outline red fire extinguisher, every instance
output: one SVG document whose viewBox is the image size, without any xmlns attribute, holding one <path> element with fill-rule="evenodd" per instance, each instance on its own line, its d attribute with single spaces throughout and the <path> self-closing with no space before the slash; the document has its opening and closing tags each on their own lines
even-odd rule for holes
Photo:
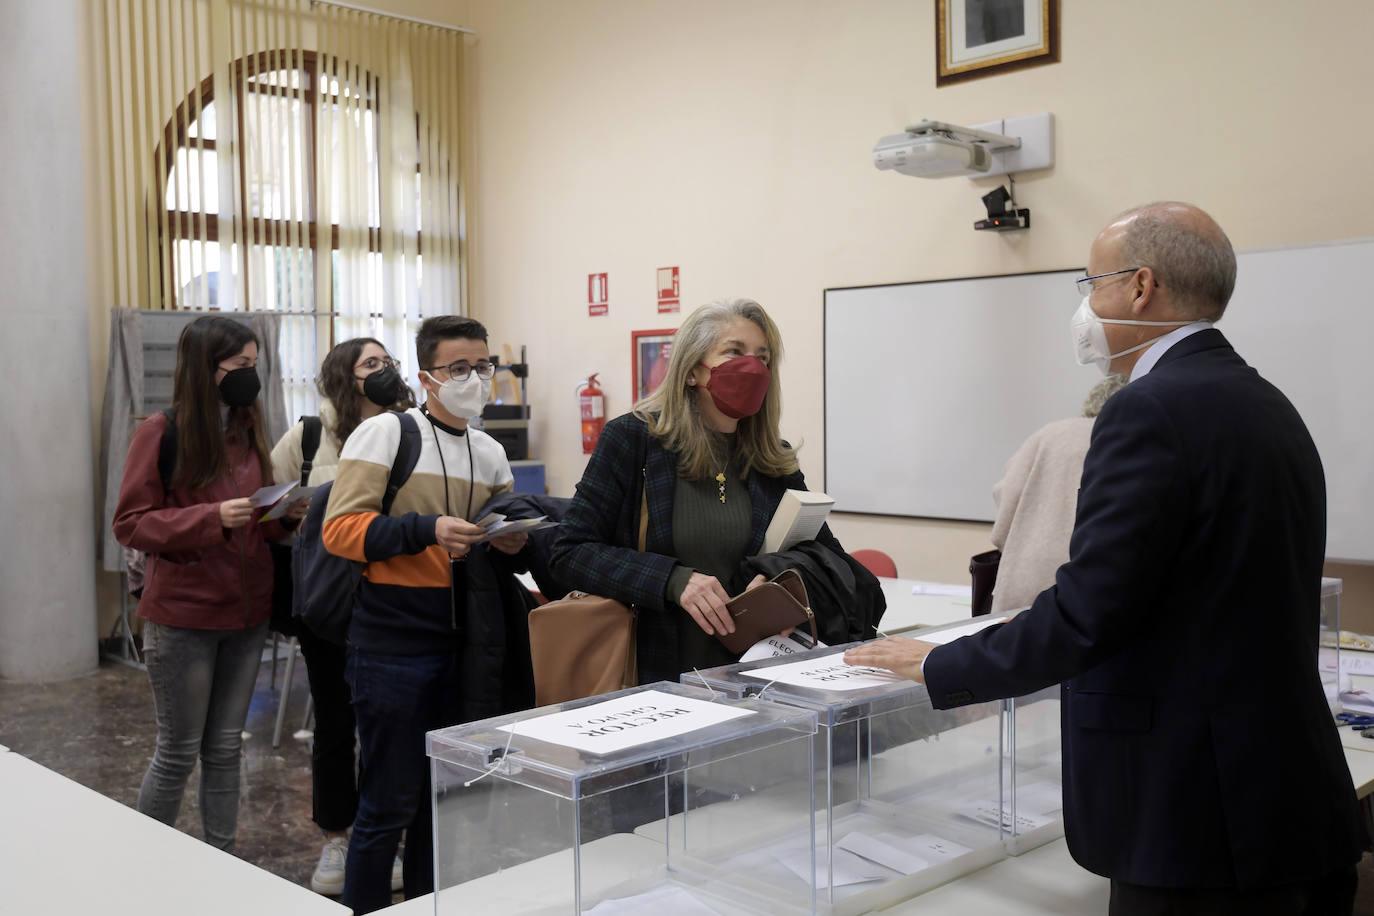
<svg viewBox="0 0 1374 916">
<path fill-rule="evenodd" d="M 597 385 L 597 373 L 593 373 L 586 382 L 579 385 L 578 393 L 580 409 L 583 454 L 592 454 L 605 424 L 605 402 L 604 393 Z"/>
</svg>

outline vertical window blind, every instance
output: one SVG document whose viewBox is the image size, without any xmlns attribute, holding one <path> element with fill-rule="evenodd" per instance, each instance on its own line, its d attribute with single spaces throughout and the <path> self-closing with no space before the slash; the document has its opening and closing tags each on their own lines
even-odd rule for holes
<svg viewBox="0 0 1374 916">
<path fill-rule="evenodd" d="M 465 256 L 461 156 L 463 32 L 324 2 L 305 0 L 102 0 L 92 6 L 96 74 L 103 76 L 97 130 L 103 172 L 101 273 L 112 305 L 139 308 L 270 312 L 280 319 L 280 357 L 288 416 L 318 412 L 315 374 L 328 347 L 349 337 L 375 336 L 400 360 L 407 380 L 416 385 L 413 332 L 425 315 L 465 312 Z"/>
</svg>

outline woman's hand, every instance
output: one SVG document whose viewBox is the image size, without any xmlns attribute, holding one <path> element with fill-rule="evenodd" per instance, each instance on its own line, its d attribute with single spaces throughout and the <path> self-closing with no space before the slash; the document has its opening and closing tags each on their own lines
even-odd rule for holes
<svg viewBox="0 0 1374 916">
<path fill-rule="evenodd" d="M 251 522 L 254 510 L 249 497 L 241 497 L 219 503 L 219 514 L 222 526 L 227 529 L 233 529 L 241 527 Z"/>
<path fill-rule="evenodd" d="M 480 540 L 485 534 L 484 529 L 472 523 L 453 516 L 440 516 L 435 523 L 436 542 L 454 557 L 466 556 L 472 545 Z"/>
<path fill-rule="evenodd" d="M 721 635 L 734 632 L 735 628 L 733 621 L 725 605 L 729 598 L 719 581 L 714 577 L 697 572 L 693 572 L 678 602 L 707 635 Z"/>
</svg>

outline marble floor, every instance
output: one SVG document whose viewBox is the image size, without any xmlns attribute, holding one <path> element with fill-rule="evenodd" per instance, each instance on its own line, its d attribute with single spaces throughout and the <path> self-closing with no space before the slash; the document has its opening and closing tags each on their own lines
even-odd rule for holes
<svg viewBox="0 0 1374 916">
<path fill-rule="evenodd" d="M 107 660 L 94 674 L 68 681 L 44 684 L 22 684 L 0 681 L 0 744 L 126 805 L 133 805 L 154 745 L 152 700 L 145 672 Z M 280 748 L 272 749 L 271 741 L 285 661 L 277 667 L 277 689 L 273 690 L 270 657 L 265 657 L 256 686 L 246 728 L 237 854 L 247 861 L 301 885 L 307 885 L 324 837 L 311 820 L 311 789 L 308 743 L 292 736 L 301 726 L 309 692 L 303 666 L 299 662 L 287 697 L 288 715 Z M 1367 853 L 1359 867 L 1360 883 L 1354 916 L 1374 916 L 1374 857 Z M 196 791 L 188 789 L 176 827 L 193 836 L 201 835 Z"/>
<path fill-rule="evenodd" d="M 48 684 L 22 684 L 0 681 L 0 744 L 128 806 L 133 806 L 154 747 L 155 728 L 151 693 L 145 672 L 119 663 L 102 662 L 98 671 L 86 677 Z M 280 748 L 272 749 L 271 739 L 285 666 L 285 642 L 277 670 L 277 690 L 273 690 L 269 655 L 261 668 L 247 722 L 236 854 L 248 861 L 298 884 L 307 885 L 323 844 L 323 834 L 311 820 L 310 752 L 307 741 L 292 737 L 301 726 L 309 695 L 304 666 L 298 659 L 288 699 L 288 713 Z M 201 836 L 196 772 L 191 777 L 176 827 L 193 836 Z"/>
</svg>

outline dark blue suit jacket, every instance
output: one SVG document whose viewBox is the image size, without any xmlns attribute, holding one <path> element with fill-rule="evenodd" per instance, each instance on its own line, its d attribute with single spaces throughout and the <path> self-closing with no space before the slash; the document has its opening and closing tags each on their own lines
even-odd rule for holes
<svg viewBox="0 0 1374 916">
<path fill-rule="evenodd" d="M 1068 561 L 1030 608 L 1007 623 L 931 651 L 924 672 L 933 702 L 940 707 L 1026 694 L 1060 681 L 1066 838 L 1075 860 L 1093 872 L 1134 884 L 1179 887 L 1261 887 L 1314 879 L 1357 860 L 1366 841 L 1347 765 L 1320 684 L 1316 662 L 1320 584 L 1325 542 L 1325 496 L 1322 464 L 1302 420 L 1285 396 L 1244 363 L 1219 332 L 1209 328 L 1174 344 L 1150 372 L 1111 398 L 1096 422 L 1084 467 Z"/>
</svg>

